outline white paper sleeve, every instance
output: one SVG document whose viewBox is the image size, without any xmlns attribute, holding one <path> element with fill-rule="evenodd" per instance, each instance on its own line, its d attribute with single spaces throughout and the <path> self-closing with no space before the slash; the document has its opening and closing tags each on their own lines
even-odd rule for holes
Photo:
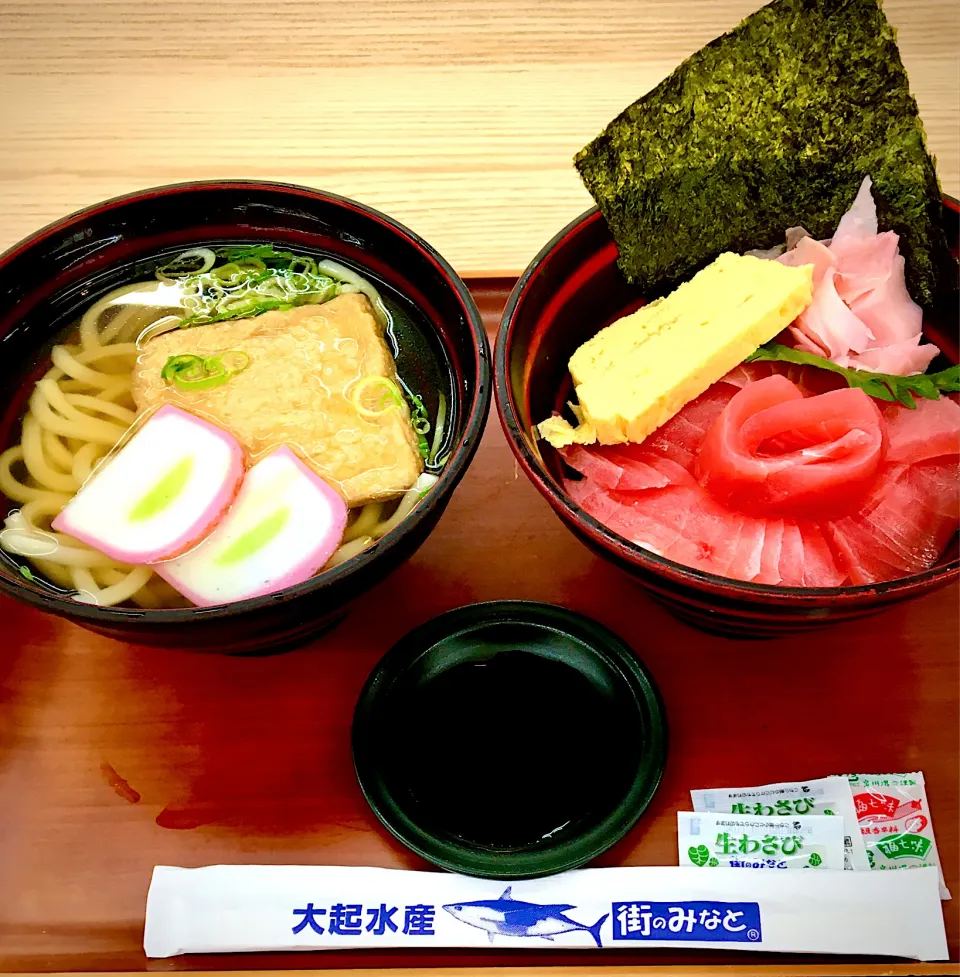
<svg viewBox="0 0 960 977">
<path fill-rule="evenodd" d="M 147 902 L 144 948 L 148 957 L 168 957 L 184 953 L 401 947 L 602 948 L 638 949 L 642 946 L 885 955 L 933 961 L 948 959 L 936 868 L 923 868 L 908 872 L 864 873 L 831 870 L 764 873 L 733 868 L 633 867 L 582 870 L 548 878 L 507 883 L 442 873 L 366 868 L 262 865 L 258 866 L 213 866 L 195 869 L 158 866 L 154 871 Z"/>
</svg>

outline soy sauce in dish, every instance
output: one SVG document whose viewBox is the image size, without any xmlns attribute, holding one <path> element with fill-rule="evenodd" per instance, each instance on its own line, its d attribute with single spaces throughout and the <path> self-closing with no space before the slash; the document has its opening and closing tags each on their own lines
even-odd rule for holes
<svg viewBox="0 0 960 977">
<path fill-rule="evenodd" d="M 503 649 L 486 658 L 462 661 L 432 675 L 422 675 L 417 685 L 395 699 L 390 726 L 398 732 L 384 759 L 384 775 L 398 794 L 406 794 L 421 822 L 432 830 L 488 849 L 515 850 L 555 842 L 594 824 L 622 798 L 637 770 L 643 739 L 611 691 L 565 662 L 533 652 Z"/>
</svg>

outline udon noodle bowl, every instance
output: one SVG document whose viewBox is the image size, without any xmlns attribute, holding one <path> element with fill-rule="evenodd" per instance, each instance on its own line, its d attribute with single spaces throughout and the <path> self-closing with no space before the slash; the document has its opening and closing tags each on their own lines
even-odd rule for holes
<svg viewBox="0 0 960 977">
<path fill-rule="evenodd" d="M 347 522 L 320 573 L 357 555 L 400 523 L 431 488 L 445 462 L 454 405 L 443 353 L 406 300 L 338 262 L 264 245 L 197 248 L 172 257 L 158 257 L 154 277 L 114 288 L 88 305 L 49 351 L 49 363 L 29 397 L 18 440 L 0 455 L 0 490 L 9 502 L 0 542 L 0 557 L 16 564 L 21 574 L 51 591 L 100 606 L 179 607 L 192 603 L 164 572 L 164 561 L 128 562 L 53 525 L 80 492 L 108 465 L 116 465 L 133 436 L 165 405 L 172 405 L 218 428 L 241 445 L 247 471 L 279 447 L 286 447 L 347 504 Z M 128 504 L 121 491 L 114 506 Z"/>
</svg>

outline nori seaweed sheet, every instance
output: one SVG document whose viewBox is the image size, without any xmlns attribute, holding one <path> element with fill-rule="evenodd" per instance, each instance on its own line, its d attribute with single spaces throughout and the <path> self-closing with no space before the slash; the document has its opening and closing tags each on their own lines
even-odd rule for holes
<svg viewBox="0 0 960 977">
<path fill-rule="evenodd" d="M 941 221 L 941 196 L 933 160 L 926 149 L 924 132 L 895 40 L 895 33 L 876 0 L 775 0 L 683 62 L 670 76 L 623 112 L 574 159 L 581 178 L 599 206 L 618 246 L 620 269 L 650 294 L 662 294 L 727 250 L 739 252 L 781 244 L 786 227 L 802 225 L 817 238 L 830 237 L 866 175 L 872 176 L 881 229 L 897 230 L 907 265 L 908 288 L 920 303 L 928 306 L 939 288 L 955 286 L 957 267 L 950 255 Z"/>
</svg>

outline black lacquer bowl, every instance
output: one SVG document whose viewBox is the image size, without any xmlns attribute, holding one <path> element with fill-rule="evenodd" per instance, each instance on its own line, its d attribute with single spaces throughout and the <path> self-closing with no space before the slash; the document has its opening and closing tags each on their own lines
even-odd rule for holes
<svg viewBox="0 0 960 977">
<path fill-rule="evenodd" d="M 629 645 L 598 622 L 562 607 L 527 601 L 495 601 L 462 607 L 435 618 L 403 637 L 376 666 L 359 697 L 352 729 L 353 764 L 366 799 L 382 823 L 409 849 L 446 870 L 488 878 L 511 879 L 540 877 L 585 865 L 622 839 L 649 806 L 665 769 L 668 739 L 666 712 L 652 676 Z"/>
<path fill-rule="evenodd" d="M 0 395 L 4 410 L 0 435 L 4 447 L 17 437 L 19 420 L 38 367 L 38 354 L 84 305 L 130 278 L 130 269 L 156 255 L 211 242 L 267 242 L 322 252 L 353 266 L 392 288 L 415 306 L 446 352 L 454 397 L 452 450 L 439 482 L 409 517 L 360 555 L 304 583 L 266 597 L 207 608 L 153 610 L 89 607 L 22 578 L 7 562 L 0 564 L 0 592 L 100 633 L 130 642 L 244 654 L 291 647 L 325 630 L 342 617 L 349 602 L 374 585 L 417 550 L 437 522 L 476 451 L 490 403 L 489 350 L 480 315 L 463 282 L 437 252 L 410 230 L 371 208 L 333 194 L 295 186 L 257 182 L 233 181 L 183 184 L 147 190 L 101 203 L 54 223 L 0 256 Z"/>
<path fill-rule="evenodd" d="M 537 440 L 534 425 L 562 406 L 563 395 L 571 390 L 567 365 L 573 351 L 604 326 L 639 307 L 647 297 L 628 284 L 617 268 L 617 248 L 598 209 L 585 212 L 551 240 L 530 264 L 512 292 L 503 316 L 495 350 L 495 379 L 497 403 L 505 434 L 523 470 L 561 519 L 586 545 L 630 574 L 675 615 L 700 629 L 735 637 L 757 638 L 802 631 L 832 622 L 861 617 L 956 581 L 960 573 L 956 538 L 936 566 L 918 574 L 874 585 L 821 588 L 779 587 L 741 582 L 692 569 L 632 544 L 591 517 L 567 496 L 562 487 L 562 462 L 557 453 Z M 958 296 L 954 291 L 925 316 L 924 330 L 950 363 L 958 362 Z M 958 232 L 958 204 L 946 198 L 943 212 L 948 238 L 956 255 Z"/>
</svg>

